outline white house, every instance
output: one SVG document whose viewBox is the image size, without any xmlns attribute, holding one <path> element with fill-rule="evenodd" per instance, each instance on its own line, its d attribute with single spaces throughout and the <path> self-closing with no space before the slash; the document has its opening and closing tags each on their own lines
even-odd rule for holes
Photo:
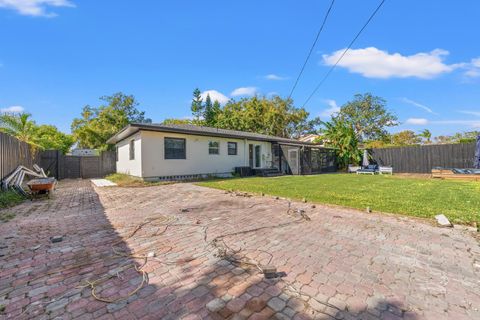
<svg viewBox="0 0 480 320">
<path fill-rule="evenodd" d="M 190 125 L 136 124 L 130 124 L 106 142 L 116 145 L 117 155 L 117 172 L 148 179 L 178 179 L 204 176 L 208 175 L 223 176 L 230 176 L 235 169 L 241 167 L 248 167 L 257 172 L 273 168 L 284 173 L 301 174 L 301 152 L 302 148 L 315 146 L 310 143 L 306 143 L 295 140 L 254 133 Z"/>
</svg>

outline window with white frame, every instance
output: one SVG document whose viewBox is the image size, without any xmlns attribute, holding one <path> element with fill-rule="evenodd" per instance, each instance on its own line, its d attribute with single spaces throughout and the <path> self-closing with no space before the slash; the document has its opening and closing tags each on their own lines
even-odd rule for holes
<svg viewBox="0 0 480 320">
<path fill-rule="evenodd" d="M 237 155 L 237 142 L 228 142 L 228 155 Z"/>
<path fill-rule="evenodd" d="M 173 138 L 165 137 L 164 140 L 164 158 L 167 159 L 186 159 L 186 140 L 182 138 Z"/>
<path fill-rule="evenodd" d="M 209 154 L 214 155 L 219 155 L 219 146 L 221 144 L 217 141 L 209 141 L 208 148 L 209 146 Z"/>
</svg>

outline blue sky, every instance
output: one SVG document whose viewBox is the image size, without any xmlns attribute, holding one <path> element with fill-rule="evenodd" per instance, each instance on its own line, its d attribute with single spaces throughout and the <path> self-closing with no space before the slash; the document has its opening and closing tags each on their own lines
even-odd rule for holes
<svg viewBox="0 0 480 320">
<path fill-rule="evenodd" d="M 72 119 L 79 115 L 84 104 L 99 105 L 98 97 L 121 91 L 135 96 L 149 117 L 158 122 L 168 117 L 188 117 L 191 94 L 196 86 L 221 100 L 258 93 L 288 95 L 331 0 L 300 1 L 164 1 L 0 0 L 0 110 L 24 110 L 31 113 L 37 122 L 53 124 L 68 133 Z M 386 99 L 389 108 L 399 116 L 402 124 L 392 131 L 429 129 L 436 135 L 480 129 L 480 42 L 477 37 L 480 26 L 480 1 L 438 1 L 388 0 L 375 18 L 306 107 L 310 114 L 328 120 L 328 116 L 357 93 L 370 92 Z M 302 104 L 339 54 L 347 45 L 377 5 L 378 0 L 337 0 L 293 97 L 297 105 Z"/>
</svg>

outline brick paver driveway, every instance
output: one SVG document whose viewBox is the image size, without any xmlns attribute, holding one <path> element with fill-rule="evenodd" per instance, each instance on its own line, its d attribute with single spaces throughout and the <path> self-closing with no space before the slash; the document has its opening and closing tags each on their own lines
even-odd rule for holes
<svg viewBox="0 0 480 320">
<path fill-rule="evenodd" d="M 478 243 L 469 232 L 455 229 L 442 229 L 405 218 L 383 216 L 344 209 L 293 203 L 288 215 L 288 201 L 269 197 L 250 197 L 208 189 L 189 184 L 178 184 L 144 188 L 102 188 L 94 190 L 87 181 L 61 182 L 54 200 L 27 202 L 13 209 L 17 215 L 11 222 L 0 224 L 0 317 L 16 319 L 197 319 L 201 318 L 264 319 L 272 318 L 323 319 L 480 319 L 480 252 Z M 256 265 L 270 265 L 285 273 L 283 277 L 265 280 Z M 62 234 L 63 242 L 51 243 L 49 237 Z M 296 209 L 304 209 L 310 220 L 303 218 Z M 100 300 L 116 300 L 111 304 Z"/>
</svg>

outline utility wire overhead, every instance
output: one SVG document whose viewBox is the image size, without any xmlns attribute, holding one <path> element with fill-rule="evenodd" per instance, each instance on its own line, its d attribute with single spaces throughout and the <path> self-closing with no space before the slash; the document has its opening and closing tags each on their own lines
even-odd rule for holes
<svg viewBox="0 0 480 320">
<path fill-rule="evenodd" d="M 329 15 L 336 0 L 332 0 L 328 9 L 325 15 L 322 23 L 320 28 L 317 33 L 313 43 L 310 49 L 301 69 L 292 88 L 290 93 L 288 97 L 288 99 L 290 99 L 296 87 L 303 72 L 312 53 L 315 47 L 320 35 L 323 30 Z"/>
<path fill-rule="evenodd" d="M 381 2 L 370 16 L 369 18 L 363 26 L 340 56 L 335 63 L 328 71 L 307 99 L 302 106 L 302 109 L 308 103 L 317 91 L 329 76 L 351 47 L 371 21 L 380 9 L 385 2 L 387 0 L 382 0 Z"/>
</svg>

